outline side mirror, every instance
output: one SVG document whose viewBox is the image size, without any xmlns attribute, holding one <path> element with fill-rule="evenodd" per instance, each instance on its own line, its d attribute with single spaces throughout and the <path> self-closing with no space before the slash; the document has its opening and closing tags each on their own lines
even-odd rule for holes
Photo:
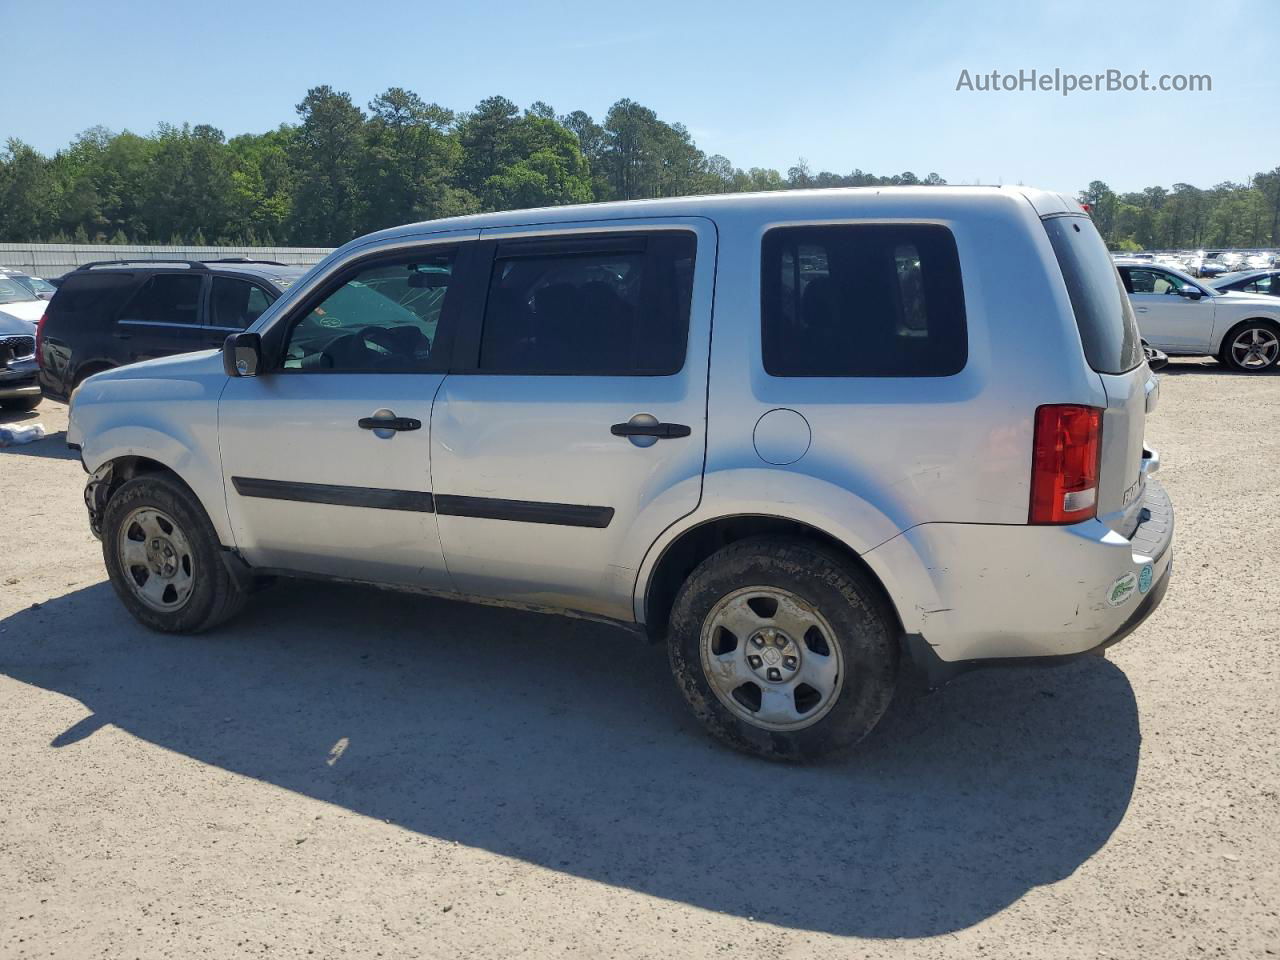
<svg viewBox="0 0 1280 960">
<path fill-rule="evenodd" d="M 1184 284 L 1179 291 L 1179 295 L 1191 300 L 1196 301 L 1200 300 L 1203 295 L 1202 291 L 1196 286 L 1189 284 Z"/>
<path fill-rule="evenodd" d="M 261 341 L 260 335 L 256 333 L 233 333 L 226 338 L 222 350 L 224 372 L 230 377 L 252 377 L 258 375 L 262 360 Z"/>
</svg>

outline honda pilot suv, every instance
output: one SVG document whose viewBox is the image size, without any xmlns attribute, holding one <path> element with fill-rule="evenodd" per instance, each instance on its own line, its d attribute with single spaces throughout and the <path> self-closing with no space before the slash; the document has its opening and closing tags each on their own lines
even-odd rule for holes
<svg viewBox="0 0 1280 960">
<path fill-rule="evenodd" d="M 230 332 L 241 331 L 253 323 L 307 268 L 274 262 L 232 258 L 215 261 L 95 261 L 66 275 L 44 312 L 38 328 L 37 357 L 44 394 L 64 402 L 84 377 L 124 364 L 219 346 Z"/>
<path fill-rule="evenodd" d="M 1170 578 L 1173 514 L 1142 436 L 1157 396 L 1127 295 L 1094 224 L 1073 200 L 1028 188 L 926 188 L 805 191 L 622 203 L 489 214 L 392 229 L 353 241 L 326 258 L 221 350 L 144 362 L 88 377 L 73 396 L 68 437 L 90 474 L 85 498 L 115 592 L 138 621 L 159 631 L 200 632 L 234 616 L 259 580 L 284 574 L 383 586 L 590 616 L 637 626 L 666 644 L 677 685 L 698 718 L 720 739 L 759 756 L 804 759 L 855 743 L 878 723 L 903 673 L 937 686 L 972 665 L 1069 658 L 1105 648 L 1130 632 L 1159 605 Z"/>
</svg>

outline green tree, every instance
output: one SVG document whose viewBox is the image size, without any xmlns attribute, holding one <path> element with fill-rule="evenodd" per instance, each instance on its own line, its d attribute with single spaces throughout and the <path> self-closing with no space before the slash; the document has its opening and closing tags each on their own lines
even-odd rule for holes
<svg viewBox="0 0 1280 960">
<path fill-rule="evenodd" d="M 360 191 L 358 167 L 365 144 L 364 115 L 347 93 L 335 91 L 326 84 L 311 88 L 296 108 L 301 121 L 293 139 L 291 161 L 295 172 L 296 186 L 288 228 L 293 242 L 311 245 L 338 245 L 354 237 L 362 225 L 367 199 Z"/>
<path fill-rule="evenodd" d="M 370 116 L 365 131 L 366 147 L 360 165 L 361 190 L 366 200 L 365 228 L 370 230 L 469 211 L 477 206 L 473 198 L 453 185 L 462 155 L 461 144 L 448 132 L 454 115 L 443 107 L 424 102 L 417 94 L 394 86 L 369 103 Z"/>
</svg>

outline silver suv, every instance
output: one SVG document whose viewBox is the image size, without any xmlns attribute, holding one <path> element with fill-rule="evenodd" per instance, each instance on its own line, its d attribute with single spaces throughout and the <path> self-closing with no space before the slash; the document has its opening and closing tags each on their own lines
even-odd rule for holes
<svg viewBox="0 0 1280 960">
<path fill-rule="evenodd" d="M 804 759 L 856 742 L 878 723 L 904 671 L 935 687 L 971 665 L 1079 655 L 1104 648 L 1133 630 L 1159 603 L 1169 580 L 1173 516 L 1142 433 L 1157 396 L 1125 289 L 1089 217 L 1067 197 L 1023 188 L 927 188 L 793 192 L 649 201 L 490 214 L 396 228 L 353 241 L 324 260 L 222 350 L 131 365 L 90 377 L 74 394 L 68 435 L 92 475 L 85 495 L 115 591 L 142 624 L 174 633 L 205 630 L 237 612 L 257 578 L 283 574 L 367 583 L 606 618 L 666 641 L 678 687 L 709 730 L 732 745 L 763 756 Z"/>
</svg>

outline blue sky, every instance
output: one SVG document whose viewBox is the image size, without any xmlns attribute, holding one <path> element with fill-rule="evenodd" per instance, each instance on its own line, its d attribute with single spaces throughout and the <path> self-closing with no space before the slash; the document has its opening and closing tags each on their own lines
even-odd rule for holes
<svg viewBox="0 0 1280 960">
<path fill-rule="evenodd" d="M 145 133 L 161 121 L 210 123 L 230 134 L 264 130 L 295 118 L 294 106 L 311 85 L 328 83 L 363 104 L 389 85 L 404 86 L 451 109 L 466 109 L 488 94 L 503 94 L 523 106 L 542 99 L 563 113 L 582 108 L 600 120 L 614 100 L 628 96 L 689 127 L 701 149 L 726 155 L 735 165 L 786 168 L 804 156 L 813 170 L 939 173 L 953 183 L 1021 183 L 1073 191 L 1098 177 L 1119 190 L 1183 181 L 1206 187 L 1280 165 L 1280 126 L 1275 119 L 1280 22 L 1269 1 L 992 3 L 852 2 L 639 2 L 450 3 L 313 0 L 306 3 L 65 3 L 58 0 L 0 0 L 5 37 L 0 132 L 50 152 L 93 123 Z M 1210 93 L 957 93 L 959 73 L 1058 69 L 1077 73 L 1103 71 L 1210 74 Z"/>
</svg>

